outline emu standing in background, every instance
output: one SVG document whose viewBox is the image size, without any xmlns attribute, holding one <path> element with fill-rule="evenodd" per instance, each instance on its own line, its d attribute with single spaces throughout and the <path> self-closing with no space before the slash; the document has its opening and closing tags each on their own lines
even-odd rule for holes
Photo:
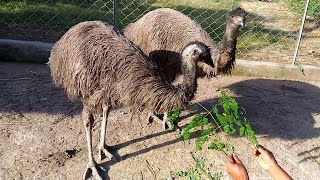
<svg viewBox="0 0 320 180">
<path fill-rule="evenodd" d="M 158 113 L 163 113 L 171 110 L 175 108 L 184 108 L 193 97 L 197 88 L 196 77 L 196 67 L 197 61 L 209 51 L 203 43 L 196 42 L 192 42 L 185 47 L 182 51 L 181 58 L 182 73 L 184 76 L 182 84 L 176 87 L 167 82 L 162 78 L 161 74 L 156 65 L 145 56 L 140 49 L 133 44 L 121 34 L 113 30 L 113 26 L 97 21 L 90 21 L 77 24 L 67 31 L 64 35 L 55 45 L 52 50 L 49 60 L 49 65 L 54 83 L 58 86 L 62 86 L 66 91 L 69 98 L 72 99 L 80 98 L 83 104 L 82 118 L 86 129 L 89 162 L 83 178 L 88 178 L 92 173 L 96 179 L 102 179 L 98 173 L 96 161 L 93 159 L 91 130 L 94 119 L 94 114 L 102 112 L 103 116 L 101 127 L 99 149 L 99 159 L 102 160 L 102 153 L 109 158 L 114 157 L 105 148 L 105 134 L 108 114 L 111 108 L 121 106 L 128 106 L 131 110 L 136 111 L 141 108 Z"/>
<path fill-rule="evenodd" d="M 135 22 L 128 25 L 124 30 L 124 35 L 135 44 L 159 66 L 162 68 L 169 80 L 173 81 L 177 74 L 181 74 L 181 68 L 179 65 L 179 54 L 186 45 L 193 41 L 198 41 L 204 43 L 211 49 L 208 57 L 205 57 L 205 63 L 211 66 L 210 68 L 202 63 L 198 63 L 199 69 L 206 73 L 206 75 L 214 75 L 214 73 L 229 73 L 234 65 L 237 37 L 239 30 L 245 23 L 245 17 L 247 14 L 241 7 L 235 7 L 227 14 L 226 21 L 225 31 L 222 42 L 222 48 L 217 47 L 213 40 L 205 30 L 196 22 L 187 16 L 180 12 L 169 8 L 160 8 L 149 12 Z M 215 66 L 217 72 L 212 68 Z"/>
<path fill-rule="evenodd" d="M 204 58 L 204 62 L 199 62 L 197 67 L 198 71 L 197 77 L 210 76 L 222 73 L 230 73 L 234 65 L 236 48 L 237 36 L 239 30 L 245 23 L 245 17 L 247 13 L 241 7 L 235 7 L 227 14 L 225 31 L 222 42 L 222 47 L 218 48 L 207 32 L 196 22 L 182 13 L 172 9 L 166 8 L 161 8 L 151 11 L 135 22 L 127 26 L 124 30 L 124 35 L 135 44 L 161 68 L 167 80 L 171 82 L 175 80 L 176 76 L 182 74 L 179 54 L 183 47 L 193 41 L 199 41 L 210 47 L 210 53 Z M 164 114 L 163 124 L 170 125 L 166 119 L 166 114 Z M 160 120 L 150 112 L 148 119 L 151 117 L 158 120 Z"/>
</svg>

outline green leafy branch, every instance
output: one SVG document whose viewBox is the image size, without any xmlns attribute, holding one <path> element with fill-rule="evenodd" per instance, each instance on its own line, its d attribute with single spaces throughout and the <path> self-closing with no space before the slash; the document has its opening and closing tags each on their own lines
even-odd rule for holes
<svg viewBox="0 0 320 180">
<path fill-rule="evenodd" d="M 257 146 L 258 142 L 255 133 L 252 128 L 248 120 L 244 117 L 245 113 L 244 111 L 240 110 L 238 104 L 235 99 L 228 94 L 225 90 L 221 90 L 221 97 L 219 98 L 219 102 L 222 107 L 223 107 L 223 111 L 221 113 L 218 109 L 217 106 L 214 106 L 213 111 L 215 114 L 218 120 L 220 125 L 223 127 L 223 131 L 228 134 L 237 134 L 237 128 L 240 136 L 245 136 L 253 145 Z"/>
<path fill-rule="evenodd" d="M 219 105 L 214 105 L 211 111 L 210 111 L 200 104 L 199 105 L 207 111 L 207 114 L 197 114 L 182 132 L 182 136 L 184 140 L 189 139 L 192 131 L 202 130 L 201 135 L 195 140 L 196 150 L 198 151 L 203 149 L 202 146 L 211 139 L 209 138 L 214 135 L 215 137 L 212 141 L 208 147 L 208 149 L 216 150 L 221 151 L 234 151 L 234 147 L 230 144 L 221 142 L 220 137 L 217 133 L 218 129 L 223 132 L 234 135 L 238 133 L 241 136 L 245 136 L 253 145 L 257 146 L 258 142 L 255 134 L 248 120 L 244 116 L 245 112 L 240 109 L 238 104 L 235 99 L 228 94 L 225 90 L 222 90 L 219 99 Z M 207 116 L 209 115 L 212 117 L 216 125 L 209 124 Z M 215 114 L 216 118 L 212 115 L 212 111 Z M 222 110 L 219 110 L 218 106 L 221 106 Z"/>
</svg>

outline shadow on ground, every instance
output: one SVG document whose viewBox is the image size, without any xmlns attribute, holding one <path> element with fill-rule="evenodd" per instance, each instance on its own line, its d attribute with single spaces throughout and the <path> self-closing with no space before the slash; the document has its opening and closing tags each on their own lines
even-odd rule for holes
<svg viewBox="0 0 320 180">
<path fill-rule="evenodd" d="M 240 105 L 245 108 L 248 118 L 253 125 L 257 133 L 273 137 L 277 137 L 287 139 L 308 139 L 320 136 L 320 128 L 314 128 L 314 120 L 313 115 L 320 114 L 320 89 L 313 85 L 304 82 L 283 80 L 254 79 L 239 82 L 226 86 L 239 97 L 236 98 Z M 67 115 L 71 113 L 78 114 L 81 110 L 82 106 L 80 102 L 70 102 L 62 89 L 56 87 L 52 82 L 48 68 L 42 65 L 10 63 L 1 63 L 0 70 L 0 112 L 13 112 L 22 113 L 31 112 Z M 199 102 L 209 109 L 216 102 L 216 98 Z M 192 111 L 201 112 L 202 110 L 197 104 L 193 104 L 188 108 Z M 191 114 L 182 118 L 188 118 Z"/>
<path fill-rule="evenodd" d="M 0 112 L 13 112 L 22 114 L 27 112 L 31 112 L 51 114 L 55 114 L 68 115 L 75 114 L 79 113 L 82 107 L 81 102 L 70 102 L 62 89 L 55 87 L 52 81 L 48 67 L 44 65 L 25 64 L 11 63 L 1 63 L 0 68 Z"/>
<path fill-rule="evenodd" d="M 254 128 L 257 134 L 265 135 L 270 138 L 275 137 L 292 140 L 297 139 L 310 139 L 320 136 L 320 128 L 314 128 L 315 121 L 313 116 L 319 115 L 320 111 L 320 96 L 319 98 L 320 88 L 318 87 L 304 82 L 287 80 L 255 79 L 238 82 L 225 87 L 230 90 L 237 96 L 236 99 L 240 106 L 244 108 L 247 113 L 247 117 L 253 125 Z M 217 103 L 217 99 L 211 99 L 200 102 L 203 105 L 209 110 L 213 104 Z M 198 112 L 204 112 L 197 104 L 194 104 L 189 107 Z"/>
</svg>

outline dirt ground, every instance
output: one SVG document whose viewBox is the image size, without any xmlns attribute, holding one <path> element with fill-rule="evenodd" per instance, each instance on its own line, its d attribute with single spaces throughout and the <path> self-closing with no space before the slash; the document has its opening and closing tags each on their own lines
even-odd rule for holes
<svg viewBox="0 0 320 180">
<path fill-rule="evenodd" d="M 283 39 L 287 37 L 288 42 L 280 44 L 276 43 L 271 43 L 265 46 L 254 48 L 244 52 L 239 51 L 238 54 L 249 60 L 276 62 L 286 64 L 291 64 L 292 62 L 301 25 L 302 14 L 293 12 L 290 9 L 284 1 L 265 2 L 257 1 L 242 1 L 240 4 L 247 12 L 258 15 L 263 18 L 258 22 L 262 23 L 266 31 L 263 33 L 267 33 L 275 38 Z M 318 66 L 320 65 L 320 54 L 319 50 L 320 46 L 320 19 L 315 17 L 307 16 L 304 26 L 297 62 L 303 64 Z M 251 43 L 252 44 L 256 43 L 254 39 Z M 249 18 L 248 23 L 249 25 L 251 23 Z M 252 19 L 253 22 L 256 19 Z"/>
<path fill-rule="evenodd" d="M 63 90 L 56 88 L 52 83 L 48 68 L 44 65 L 9 63 L 0 63 L 0 179 L 81 179 L 87 163 L 87 152 L 84 127 L 80 117 L 82 105 L 78 102 L 69 102 Z M 320 82 L 306 82 L 287 80 L 246 78 L 248 77 L 225 76 L 217 79 L 199 79 L 199 89 L 195 100 L 183 114 L 179 125 L 182 126 L 189 122 L 194 114 L 203 111 L 195 102 L 199 102 L 208 108 L 216 102 L 218 94 L 217 90 L 221 87 L 228 88 L 247 112 L 247 116 L 257 133 L 259 142 L 274 152 L 279 164 L 295 179 L 317 179 L 320 175 Z M 225 170 L 225 154 L 221 152 L 206 150 L 199 152 L 194 151 L 194 139 L 184 142 L 175 131 L 164 130 L 157 122 L 147 125 L 144 116 L 131 116 L 124 107 L 110 112 L 106 140 L 112 151 L 120 161 L 116 162 L 105 160 L 99 164 L 107 171 L 101 171 L 102 176 L 108 179 L 166 179 L 172 171 L 185 170 L 195 165 L 189 152 L 193 152 L 197 156 L 203 156 L 211 172 L 223 171 L 223 179 L 230 179 Z M 230 137 L 230 142 L 236 149 L 235 151 L 248 169 L 251 179 L 271 179 L 266 172 L 261 169 L 251 154 L 251 147 L 246 139 L 239 137 Z M 97 147 L 100 118 L 98 118 L 94 127 L 94 153 L 97 160 Z"/>
</svg>

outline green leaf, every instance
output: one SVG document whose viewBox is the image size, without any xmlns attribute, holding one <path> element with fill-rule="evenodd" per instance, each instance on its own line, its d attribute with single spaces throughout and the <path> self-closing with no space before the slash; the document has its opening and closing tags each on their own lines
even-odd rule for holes
<svg viewBox="0 0 320 180">
<path fill-rule="evenodd" d="M 243 126 L 242 125 L 239 129 L 240 136 L 244 136 L 245 134 L 245 127 Z"/>
<path fill-rule="evenodd" d="M 176 109 L 173 111 L 169 111 L 167 114 L 167 118 L 171 125 L 173 131 L 174 130 L 178 127 L 176 127 L 177 121 L 177 119 L 180 117 L 181 111 L 180 109 Z"/>
</svg>

